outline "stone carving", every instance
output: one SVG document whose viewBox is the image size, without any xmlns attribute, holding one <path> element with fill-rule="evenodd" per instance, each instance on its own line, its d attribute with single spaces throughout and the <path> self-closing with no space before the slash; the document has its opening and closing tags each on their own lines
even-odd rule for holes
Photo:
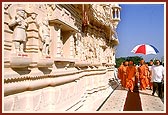
<svg viewBox="0 0 168 115">
<path fill-rule="evenodd" d="M 48 18 L 44 18 L 44 21 L 43 19 L 42 23 L 39 24 L 39 35 L 41 39 L 43 47 L 42 45 L 42 54 L 45 56 L 49 56 L 49 47 L 51 42 L 50 35 L 50 30 L 49 25 Z"/>
<path fill-rule="evenodd" d="M 50 112 L 57 110 L 60 111 L 66 110 L 71 111 L 75 110 L 77 106 L 84 105 L 79 111 L 87 108 L 87 103 L 83 103 L 83 100 L 88 102 L 87 94 L 89 94 L 89 99 L 93 99 L 100 94 L 106 95 L 108 96 L 112 89 L 107 84 L 114 72 L 110 66 L 111 62 L 115 64 L 115 56 L 111 50 L 118 43 L 114 44 L 115 40 L 109 41 L 110 36 L 109 31 L 117 31 L 112 26 L 105 25 L 106 20 L 102 18 L 103 9 L 99 10 L 99 4 L 95 4 L 96 10 L 100 14 L 95 16 L 92 13 L 92 9 L 89 4 L 85 4 L 86 7 L 89 13 L 89 25 L 85 26 L 85 31 L 82 30 L 82 4 L 58 4 L 54 2 L 50 4 L 46 3 L 44 4 L 38 3 L 6 4 L 3 9 L 2 16 L 4 19 L 2 23 L 3 27 L 4 37 L 1 39 L 4 43 L 3 53 L 4 75 L 2 76 L 4 80 L 4 106 L 3 108 L 5 112 L 19 111 L 23 112 L 40 111 L 46 110 Z M 13 53 L 14 43 L 11 43 L 12 39 L 11 35 L 16 33 L 14 31 L 18 31 L 17 36 L 25 38 L 26 42 L 25 53 L 20 53 L 20 48 L 18 49 L 19 53 Z M 19 7 L 24 8 L 26 12 L 23 18 L 19 17 L 16 10 Z M 74 55 L 74 39 L 71 32 L 77 33 L 75 40 L 76 55 L 75 59 L 71 59 Z M 26 37 L 23 37 L 19 25 L 21 23 L 24 34 L 27 33 Z M 106 99 L 106 96 L 100 96 L 100 100 L 98 97 L 94 102 Z M 47 22 L 42 22 L 45 17 L 49 18 L 49 26 Z M 16 25 L 9 23 L 10 19 L 14 22 L 15 21 Z M 48 94 L 51 98 L 47 100 Z M 76 105 L 71 107 L 78 102 L 81 102 Z M 8 29 L 10 25 L 11 31 Z M 98 105 L 93 108 L 98 108 Z M 44 55 L 42 57 L 42 50 Z M 92 105 L 95 103 L 89 103 Z M 17 21 L 22 19 L 22 21 Z M 105 20 L 105 22 L 100 21 Z M 12 40 L 18 42 L 17 40 Z M 47 23 L 47 26 L 44 24 Z"/>
<path fill-rule="evenodd" d="M 81 61 L 85 61 L 86 60 L 85 57 L 85 50 L 86 48 L 84 46 L 84 41 L 82 39 L 82 35 L 78 33 L 74 36 L 75 40 L 75 48 L 76 48 L 75 52 L 76 58 L 80 60 Z"/>
<path fill-rule="evenodd" d="M 11 5 L 12 4 L 5 4 L 4 7 L 5 10 L 9 8 Z"/>
<path fill-rule="evenodd" d="M 63 49 L 63 45 L 64 47 L 63 41 L 63 37 L 62 35 L 60 41 L 59 39 L 60 49 L 60 54 L 62 58 L 63 56 L 63 52 L 64 54 Z"/>
<path fill-rule="evenodd" d="M 56 9 L 56 5 L 54 4 L 47 4 L 47 10 L 48 8 L 47 12 L 48 10 L 48 16 L 52 16 L 53 11 Z"/>
<path fill-rule="evenodd" d="M 24 50 L 26 39 L 27 38 L 26 35 L 26 30 L 28 27 L 27 17 L 27 13 L 24 9 L 20 7 L 21 8 L 17 8 L 16 11 L 17 14 L 16 15 L 9 23 L 10 30 L 11 28 L 13 31 L 13 35 L 14 51 L 17 52 L 24 52 Z"/>
<path fill-rule="evenodd" d="M 74 40 L 75 40 L 74 44 L 75 48 L 75 57 L 78 58 L 79 58 L 79 57 L 80 53 L 79 55 L 80 51 L 80 39 L 79 41 L 80 37 L 79 39 L 78 34 L 77 32 L 74 36 Z"/>
</svg>

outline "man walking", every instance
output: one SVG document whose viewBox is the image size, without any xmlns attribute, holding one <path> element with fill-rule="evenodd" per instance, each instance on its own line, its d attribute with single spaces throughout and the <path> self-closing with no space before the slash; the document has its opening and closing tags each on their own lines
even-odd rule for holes
<svg viewBox="0 0 168 115">
<path fill-rule="evenodd" d="M 153 84 L 151 80 L 152 76 L 150 75 L 152 74 L 151 69 L 154 64 L 153 65 L 153 60 L 150 60 L 148 68 L 149 68 L 149 85 L 150 89 L 153 89 Z"/>
<path fill-rule="evenodd" d="M 123 80 L 122 76 L 123 78 L 122 71 L 124 64 L 123 66 L 123 62 L 122 62 L 118 69 L 118 77 L 121 81 L 120 81 L 122 88 L 123 86 L 122 82 L 123 82 Z"/>
<path fill-rule="evenodd" d="M 156 64 L 155 65 L 151 67 L 152 75 L 153 88 L 153 92 L 152 95 L 154 95 L 156 91 L 157 88 L 158 90 L 158 95 L 161 99 L 162 95 L 162 91 L 161 93 L 162 89 L 161 90 L 162 86 L 162 82 L 164 79 L 164 68 L 161 64 L 160 66 L 160 61 L 158 60 L 156 60 Z"/>
<path fill-rule="evenodd" d="M 136 73 L 136 67 L 134 65 L 133 61 L 129 61 L 129 66 L 128 66 L 126 71 L 127 73 L 126 84 L 126 88 L 128 88 L 132 93 L 134 88 L 135 83 L 134 85 Z"/>
<path fill-rule="evenodd" d="M 122 69 L 122 84 L 123 88 L 127 89 L 126 88 L 126 83 L 127 73 L 128 61 L 126 61 L 125 60 L 124 65 Z"/>
<path fill-rule="evenodd" d="M 140 62 L 140 66 L 138 68 L 139 75 L 140 85 L 140 89 L 142 90 L 146 90 L 147 84 L 147 76 L 148 70 L 145 68 L 147 68 L 145 64 L 145 61 L 142 59 Z"/>
</svg>

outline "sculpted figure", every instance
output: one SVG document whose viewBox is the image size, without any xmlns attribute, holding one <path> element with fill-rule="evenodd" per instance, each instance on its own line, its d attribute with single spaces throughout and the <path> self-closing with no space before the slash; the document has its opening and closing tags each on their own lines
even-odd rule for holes
<svg viewBox="0 0 168 115">
<path fill-rule="evenodd" d="M 46 56 L 50 55 L 49 54 L 49 48 L 51 41 L 50 36 L 50 32 L 49 23 L 47 18 L 45 18 L 42 22 L 39 27 L 39 33 L 42 43 L 43 47 L 42 45 L 42 54 Z"/>
<path fill-rule="evenodd" d="M 17 52 L 24 52 L 24 47 L 26 40 L 26 30 L 28 26 L 28 23 L 26 19 L 27 18 L 27 14 L 25 10 L 22 8 L 17 8 L 16 11 L 16 15 L 11 21 L 10 23 L 9 21 L 9 25 L 10 29 L 14 30 L 13 31 L 13 35 L 14 51 Z"/>
</svg>

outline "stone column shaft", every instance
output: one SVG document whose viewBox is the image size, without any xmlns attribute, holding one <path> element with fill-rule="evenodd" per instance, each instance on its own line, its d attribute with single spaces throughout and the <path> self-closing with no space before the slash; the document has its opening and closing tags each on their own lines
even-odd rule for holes
<svg viewBox="0 0 168 115">
<path fill-rule="evenodd" d="M 70 58 L 74 58 L 74 39 L 73 34 L 74 34 L 72 30 L 71 35 L 69 39 L 70 39 Z"/>
<path fill-rule="evenodd" d="M 56 55 L 55 53 L 56 57 L 61 57 L 61 51 L 63 43 L 62 45 L 61 40 L 61 25 L 55 25 L 56 31 L 56 53 L 55 51 Z"/>
</svg>

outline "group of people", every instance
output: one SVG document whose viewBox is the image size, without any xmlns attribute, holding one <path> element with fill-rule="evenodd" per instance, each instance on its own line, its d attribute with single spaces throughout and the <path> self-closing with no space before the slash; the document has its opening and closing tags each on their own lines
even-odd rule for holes
<svg viewBox="0 0 168 115">
<path fill-rule="evenodd" d="M 153 90 L 153 92 L 152 94 L 153 96 L 158 88 L 158 96 L 161 97 L 162 97 L 162 84 L 164 80 L 164 69 L 163 65 L 161 65 L 159 60 L 155 60 L 155 65 L 153 61 L 154 60 L 150 60 L 149 65 L 142 59 L 139 64 L 141 65 L 137 66 L 136 66 L 133 61 L 125 61 L 122 63 L 118 69 L 118 77 L 121 81 L 121 84 L 122 88 L 130 90 L 132 92 L 134 91 L 134 87 L 138 87 L 138 83 L 140 83 L 139 89 L 140 88 L 142 90 L 146 90 L 148 88 L 152 90 Z"/>
</svg>

